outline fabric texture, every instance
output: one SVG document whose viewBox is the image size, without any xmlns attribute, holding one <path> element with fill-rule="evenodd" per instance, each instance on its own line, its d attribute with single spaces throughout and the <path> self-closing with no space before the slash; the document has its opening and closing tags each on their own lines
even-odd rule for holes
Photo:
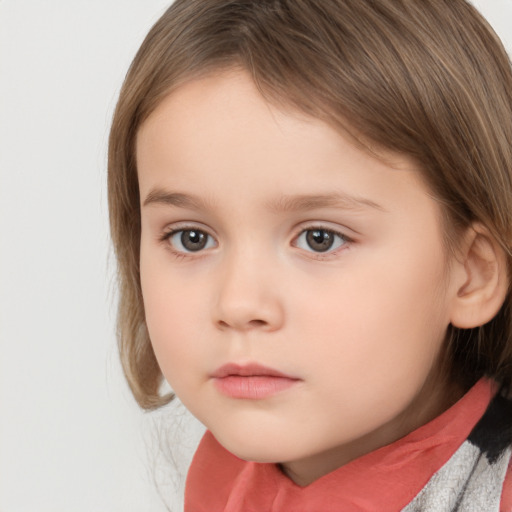
<svg viewBox="0 0 512 512">
<path fill-rule="evenodd" d="M 330 512 L 512 512 L 511 493 L 507 488 L 502 492 L 505 478 L 510 486 L 512 479 L 507 472 L 511 455 L 510 445 L 512 440 L 512 409 L 510 402 L 496 393 L 496 387 L 490 380 L 482 379 L 453 406 L 438 417 L 398 441 L 361 457 L 304 487 L 298 486 L 283 473 L 276 464 L 264 464 L 244 461 L 231 454 L 218 443 L 209 431 L 205 434 L 194 457 L 187 479 L 185 499 L 185 512 Z"/>
</svg>

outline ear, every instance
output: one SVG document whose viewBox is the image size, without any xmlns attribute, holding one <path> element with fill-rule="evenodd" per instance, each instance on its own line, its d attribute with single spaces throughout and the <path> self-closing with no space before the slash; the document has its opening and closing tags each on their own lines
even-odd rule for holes
<svg viewBox="0 0 512 512">
<path fill-rule="evenodd" d="M 455 264 L 461 272 L 456 272 L 458 283 L 456 283 L 456 295 L 453 299 L 451 314 L 451 322 L 455 327 L 467 329 L 483 325 L 492 319 L 499 311 L 506 297 L 509 287 L 506 257 L 504 251 L 491 234 L 488 229 L 476 222 L 467 231 L 460 256 Z"/>
</svg>

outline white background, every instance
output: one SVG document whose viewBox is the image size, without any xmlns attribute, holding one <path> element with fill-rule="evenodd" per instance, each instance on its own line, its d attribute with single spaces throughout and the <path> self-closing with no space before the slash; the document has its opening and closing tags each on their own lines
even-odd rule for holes
<svg viewBox="0 0 512 512">
<path fill-rule="evenodd" d="M 144 35 L 170 2 L 166 0 L 0 0 L 0 512 L 159 512 L 165 509 L 158 492 L 178 511 L 180 507 L 173 484 L 180 485 L 173 468 L 184 470 L 201 429 L 180 413 L 178 423 L 172 410 L 154 415 L 143 414 L 134 403 L 123 380 L 117 358 L 114 333 L 115 303 L 114 267 L 108 239 L 106 192 L 106 142 L 111 115 L 124 74 Z M 475 2 L 494 26 L 511 52 L 512 48 L 512 0 L 480 0 Z M 159 448 L 177 444 L 173 452 Z"/>
</svg>

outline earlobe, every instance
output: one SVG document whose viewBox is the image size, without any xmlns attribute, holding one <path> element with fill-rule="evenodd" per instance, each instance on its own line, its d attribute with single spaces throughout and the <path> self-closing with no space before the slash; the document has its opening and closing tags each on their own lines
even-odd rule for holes
<svg viewBox="0 0 512 512">
<path fill-rule="evenodd" d="M 504 251 L 488 230 L 482 224 L 474 224 L 468 230 L 461 256 L 462 260 L 458 264 L 462 266 L 464 279 L 459 280 L 456 295 L 453 299 L 451 315 L 451 323 L 456 327 L 466 329 L 477 327 L 489 322 L 498 312 L 506 297 L 509 286 L 506 257 Z"/>
</svg>

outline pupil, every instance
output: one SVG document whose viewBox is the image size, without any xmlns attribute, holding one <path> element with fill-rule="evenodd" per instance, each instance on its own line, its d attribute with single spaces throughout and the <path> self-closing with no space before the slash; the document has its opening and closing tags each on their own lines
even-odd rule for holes
<svg viewBox="0 0 512 512">
<path fill-rule="evenodd" d="M 184 230 L 181 236 L 181 241 L 183 245 L 187 250 L 192 251 L 197 251 L 202 249 L 205 247 L 207 240 L 206 234 L 200 231 L 192 230 Z"/>
<path fill-rule="evenodd" d="M 324 252 L 330 249 L 334 242 L 334 238 L 331 232 L 324 230 L 309 230 L 306 237 L 308 245 L 310 246 L 310 248 L 318 252 Z"/>
</svg>

